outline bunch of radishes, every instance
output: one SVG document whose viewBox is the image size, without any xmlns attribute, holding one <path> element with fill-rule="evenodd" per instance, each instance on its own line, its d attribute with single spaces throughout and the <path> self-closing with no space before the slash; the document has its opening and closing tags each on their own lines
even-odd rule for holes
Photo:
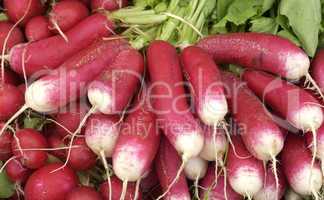
<svg viewBox="0 0 324 200">
<path fill-rule="evenodd" d="M 258 33 L 236 33 L 215 35 L 202 38 L 194 44 L 182 44 L 180 50 L 165 41 L 152 38 L 142 41 L 143 36 L 136 38 L 126 38 L 120 34 L 136 27 L 126 27 L 133 21 L 154 31 L 184 23 L 180 28 L 188 28 L 188 21 L 167 12 L 156 13 L 158 8 L 147 10 L 142 4 L 126 9 L 119 9 L 127 5 L 126 0 L 62 0 L 57 2 L 36 0 L 3 0 L 3 6 L 8 19 L 0 22 L 1 71 L 0 84 L 0 199 L 53 200 L 110 200 L 163 199 L 172 200 L 203 199 L 220 199 L 233 200 L 246 198 L 259 200 L 300 199 L 308 197 L 322 199 L 324 160 L 324 115 L 323 111 L 324 73 L 324 51 L 319 51 L 312 64 L 304 51 L 288 40 L 274 35 Z M 200 37 L 192 35 L 191 40 L 196 40 Z M 140 46 L 133 42 L 140 38 Z M 173 3 L 168 8 L 174 10 Z M 149 44 L 142 49 L 143 44 Z"/>
</svg>

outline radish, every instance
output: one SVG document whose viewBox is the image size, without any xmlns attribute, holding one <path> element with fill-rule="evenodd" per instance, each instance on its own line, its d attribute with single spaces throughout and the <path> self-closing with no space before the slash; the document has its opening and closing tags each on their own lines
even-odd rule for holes
<svg viewBox="0 0 324 200">
<path fill-rule="evenodd" d="M 83 20 L 89 15 L 89 11 L 85 4 L 79 1 L 75 0 L 70 0 L 68 1 L 61 1 L 53 5 L 52 9 L 49 14 L 49 20 L 51 24 L 51 29 L 52 29 L 61 34 L 65 37 L 64 32 L 70 29 L 78 23 Z M 67 37 L 66 40 L 67 41 L 68 41 Z"/>
<path fill-rule="evenodd" d="M 280 167 L 277 168 L 279 181 L 279 186 L 277 186 L 275 174 L 274 175 L 272 167 L 270 164 L 267 170 L 265 179 L 265 183 L 262 189 L 255 195 L 254 195 L 253 199 L 258 200 L 277 200 L 282 199 L 283 195 L 284 196 L 286 188 L 286 182 L 285 177 Z"/>
<path fill-rule="evenodd" d="M 303 197 L 302 197 L 291 189 L 290 187 L 286 192 L 285 195 L 285 200 L 303 200 Z"/>
<path fill-rule="evenodd" d="M 23 27 L 32 17 L 36 16 L 41 15 L 45 12 L 44 6 L 41 1 L 42 0 L 3 0 L 3 5 L 7 15 L 11 21 L 16 22 L 20 21 L 20 23 Z"/>
<path fill-rule="evenodd" d="M 102 9 L 110 11 L 116 10 L 121 8 L 127 6 L 128 2 L 128 0 L 91 0 L 91 6 L 92 10 L 98 10 Z"/>
<path fill-rule="evenodd" d="M 208 165 L 208 161 L 205 160 L 199 157 L 194 157 L 190 159 L 189 160 L 186 164 L 184 168 L 184 171 L 187 178 L 194 181 L 197 180 L 198 180 L 204 177 L 206 173 Z"/>
<path fill-rule="evenodd" d="M 74 140 L 72 144 L 75 147 L 71 149 L 70 157 L 68 161 L 68 163 L 74 170 L 81 171 L 88 170 L 94 167 L 96 163 L 96 157 L 97 157 L 87 146 L 84 138 L 78 138 Z"/>
<path fill-rule="evenodd" d="M 134 94 L 137 89 L 142 78 L 142 75 L 144 71 L 144 61 L 142 56 L 137 50 L 133 49 L 125 49 L 116 56 L 115 61 L 104 70 L 99 77 L 98 77 L 89 85 L 88 90 L 88 98 L 92 106 L 97 108 L 101 112 L 105 114 L 118 114 L 123 113 L 124 109 L 129 103 Z"/>
<path fill-rule="evenodd" d="M 227 157 L 227 163 L 228 179 L 230 184 L 234 191 L 240 194 L 240 195 L 248 197 L 250 199 L 261 190 L 263 185 L 264 179 L 264 170 L 262 161 L 258 160 L 251 155 L 245 147 L 239 135 L 235 135 L 237 136 L 232 136 L 232 141 L 235 148 L 235 153 L 232 145 L 229 149 Z"/>
<path fill-rule="evenodd" d="M 192 87 L 192 93 L 196 107 L 197 112 L 200 118 L 204 123 L 208 125 L 215 126 L 219 124 L 219 122 L 223 120 L 228 110 L 223 88 L 221 81 L 220 73 L 217 66 L 214 62 L 210 56 L 201 49 L 197 47 L 192 46 L 184 49 L 181 56 L 184 69 L 184 73 Z"/>
<path fill-rule="evenodd" d="M 317 137 L 316 141 L 317 147 L 316 157 L 321 161 L 321 165 L 322 173 L 324 173 L 324 123 L 316 132 L 316 137 Z M 313 155 L 314 153 L 313 137 L 312 133 L 308 132 L 305 136 L 306 137 L 307 147 L 311 147 L 312 152 L 313 150 Z"/>
<path fill-rule="evenodd" d="M 175 48 L 167 42 L 161 41 L 153 41 L 149 46 L 147 51 L 148 67 L 152 84 L 150 88 L 152 91 L 152 97 L 153 105 L 157 118 L 164 133 L 178 152 L 178 153 L 182 155 L 183 165 L 189 159 L 198 155 L 203 147 L 204 140 L 201 128 L 190 112 L 189 107 L 186 101 L 185 91 L 184 91 L 182 74 L 179 59 Z"/>
<path fill-rule="evenodd" d="M 322 93 L 320 93 L 320 94 L 324 93 L 324 80 L 323 76 L 324 72 L 324 50 L 322 49 L 320 50 L 319 50 L 315 56 L 315 57 L 311 64 L 311 74 L 315 81 L 318 85 Z M 321 97 L 324 98 L 324 96 Z"/>
<path fill-rule="evenodd" d="M 290 133 L 287 137 L 284 148 L 281 155 L 281 158 L 283 170 L 289 184 L 292 188 L 296 192 L 301 195 L 309 195 L 313 194 L 318 200 L 318 193 L 320 189 L 323 184 L 322 176 L 323 176 L 318 162 L 315 162 L 313 166 L 311 152 L 307 149 L 304 138 Z"/>
<path fill-rule="evenodd" d="M 52 34 L 49 28 L 50 24 L 48 18 L 44 16 L 36 16 L 29 20 L 25 27 L 25 34 L 28 41 L 33 42 L 31 41 L 36 41 L 50 37 Z"/>
<path fill-rule="evenodd" d="M 5 68 L 4 71 L 4 75 L 3 73 L 4 78 L 3 79 L 5 81 L 2 81 L 2 78 L 0 75 L 0 83 L 2 83 L 16 86 L 20 84 L 20 78 L 13 72 L 9 69 Z"/>
<path fill-rule="evenodd" d="M 24 42 L 24 36 L 22 32 L 18 27 L 14 27 L 14 26 L 15 25 L 10 22 L 6 21 L 0 21 L 0 47 L 1 53 L 4 49 L 4 52 L 6 52 L 12 48 L 14 46 L 20 43 Z M 9 30 L 13 29 L 12 30 L 12 31 Z M 5 50 L 4 47 L 4 45 L 5 46 Z M 14 1 L 16 0 L 12 0 Z"/>
<path fill-rule="evenodd" d="M 120 194 L 121 196 L 123 186 L 122 181 L 121 181 L 115 176 L 114 175 L 111 179 L 112 191 L 113 191 L 111 200 L 120 200 Z M 126 192 L 124 196 L 125 197 L 124 200 L 135 200 L 135 195 L 134 197 L 135 191 L 135 185 L 131 183 L 129 184 L 128 184 Z M 110 194 L 108 189 L 107 191 L 108 186 L 107 188 L 108 183 L 106 182 L 105 182 L 100 185 L 100 192 L 104 200 L 109 200 L 109 196 Z M 140 200 L 142 199 L 141 194 L 140 192 L 139 195 L 137 199 Z"/>
<path fill-rule="evenodd" d="M 24 99 L 23 95 L 19 89 L 15 86 L 7 84 L 0 84 L 0 121 L 4 121 L 7 120 L 16 113 L 19 109 L 24 103 Z"/>
<path fill-rule="evenodd" d="M 5 161 L 9 159 L 11 157 L 12 153 L 11 149 L 12 137 L 13 139 L 11 132 L 7 131 L 5 131 L 0 137 L 0 161 Z M 0 123 L 0 127 L 2 127 L 4 125 Z"/>
<path fill-rule="evenodd" d="M 232 200 L 241 200 L 244 198 L 243 197 L 234 191 L 228 183 L 228 181 L 224 174 L 220 174 L 216 179 L 214 171 L 216 171 L 215 170 L 214 166 L 210 165 L 208 168 L 207 172 L 203 179 L 200 182 L 201 189 L 200 190 L 200 198 L 203 199 L 212 199 L 227 200 L 225 199 Z"/>
<path fill-rule="evenodd" d="M 23 65 L 24 67 L 27 75 L 31 75 L 43 69 L 54 69 L 60 66 L 64 62 L 70 58 L 70 57 L 88 46 L 96 40 L 102 37 L 109 36 L 114 25 L 111 21 L 107 20 L 107 17 L 101 14 L 95 14 L 88 17 L 66 32 L 67 37 L 69 42 L 67 42 L 60 36 L 54 36 L 41 40 L 35 42 L 17 45 L 11 49 L 9 60 L 11 68 L 16 72 L 23 75 Z M 24 65 L 22 61 L 25 57 Z"/>
<path fill-rule="evenodd" d="M 79 181 L 78 180 L 76 175 L 72 169 L 65 167 L 57 171 L 55 171 L 63 165 L 57 163 L 53 163 L 55 164 L 50 164 L 43 167 L 34 172 L 29 178 L 24 189 L 25 195 L 25 200 L 60 200 L 65 199 L 68 193 L 72 191 L 73 189 L 77 187 Z"/>
<path fill-rule="evenodd" d="M 102 200 L 102 198 L 100 194 L 94 189 L 90 187 L 82 186 L 77 188 L 76 188 L 71 191 L 66 197 L 65 200 Z"/>
<path fill-rule="evenodd" d="M 266 71 L 291 79 L 299 79 L 308 74 L 310 63 L 308 56 L 299 48 L 289 40 L 275 35 L 262 33 L 232 33 L 228 34 L 220 34 L 207 37 L 201 40 L 197 45 L 212 55 L 217 64 L 226 63 L 237 64 L 242 66 Z"/>
<path fill-rule="evenodd" d="M 15 182 L 19 184 L 22 183 L 22 184 L 25 183 L 25 182 L 30 175 L 31 174 L 31 170 L 23 166 L 20 161 L 16 159 L 11 159 L 5 167 L 6 174 L 8 175 L 9 179 L 13 182 Z"/>
<path fill-rule="evenodd" d="M 62 148 L 66 146 L 63 141 L 63 140 L 59 135 L 55 133 L 56 134 L 52 134 L 47 137 L 47 141 L 49 148 L 53 149 Z M 65 159 L 66 157 L 66 152 L 62 149 L 58 150 L 52 150 L 51 153 L 52 154 L 60 159 Z"/>
<path fill-rule="evenodd" d="M 21 129 L 16 132 L 15 137 L 15 138 L 12 143 L 12 151 L 17 158 L 19 159 L 22 164 L 28 168 L 33 169 L 37 169 L 45 165 L 47 160 L 47 155 L 46 151 L 41 150 L 47 147 L 47 142 L 44 136 L 39 133 L 38 131 L 31 129 Z"/>
<path fill-rule="evenodd" d="M 159 200 L 163 196 L 164 199 L 172 199 L 191 200 L 190 195 L 184 173 L 178 174 L 178 170 L 181 164 L 181 159 L 174 148 L 171 144 L 166 138 L 162 138 L 159 151 L 156 158 L 155 162 L 156 172 L 159 179 L 160 184 L 164 192 L 164 194 L 158 198 Z"/>
</svg>

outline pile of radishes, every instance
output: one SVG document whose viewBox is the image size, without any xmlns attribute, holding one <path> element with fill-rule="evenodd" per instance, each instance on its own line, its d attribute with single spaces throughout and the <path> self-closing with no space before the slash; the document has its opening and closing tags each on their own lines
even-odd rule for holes
<svg viewBox="0 0 324 200">
<path fill-rule="evenodd" d="M 0 199 L 53 200 L 143 200 L 155 199 L 178 200 L 203 199 L 213 200 L 220 199 L 233 200 L 242 199 L 269 200 L 314 198 L 323 200 L 324 150 L 324 51 L 319 50 L 312 62 L 303 50 L 287 39 L 265 33 L 235 33 L 207 36 L 192 44 L 181 45 L 179 49 L 166 41 L 153 38 L 140 42 L 146 46 L 141 48 L 121 34 L 132 20 L 141 25 L 153 27 L 162 22 L 174 27 L 170 22 L 189 23 L 168 13 L 158 14 L 141 6 L 123 9 L 129 3 L 125 0 L 70 0 L 52 1 L 30 0 L 3 0 L 2 4 L 8 20 L 0 21 L 1 74 L 0 79 Z M 154 22 L 145 19 L 145 15 L 156 17 Z M 129 18 L 117 18 L 122 13 Z"/>
</svg>

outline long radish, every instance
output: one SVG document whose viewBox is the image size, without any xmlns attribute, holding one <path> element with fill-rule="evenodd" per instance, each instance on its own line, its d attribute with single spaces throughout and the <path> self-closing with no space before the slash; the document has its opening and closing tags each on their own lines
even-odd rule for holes
<svg viewBox="0 0 324 200">
<path fill-rule="evenodd" d="M 259 33 L 231 33 L 229 34 L 221 34 L 207 37 L 198 42 L 197 46 L 198 46 L 205 50 L 212 55 L 217 64 L 222 64 L 220 63 L 237 64 L 246 67 L 267 71 L 290 79 L 299 79 L 308 74 L 308 70 L 310 66 L 310 62 L 308 56 L 299 48 L 289 40 L 271 34 Z"/>
<path fill-rule="evenodd" d="M 285 145 L 281 155 L 281 158 L 283 170 L 289 184 L 298 194 L 303 195 L 314 195 L 318 199 L 318 193 L 320 189 L 323 184 L 322 176 L 323 176 L 318 162 L 315 162 L 313 166 L 312 162 L 312 158 L 311 153 L 306 146 L 305 139 L 302 137 L 289 133 L 285 142 Z"/>
<path fill-rule="evenodd" d="M 239 135 L 237 135 L 232 137 L 233 146 L 235 146 L 235 153 L 232 146 L 230 147 L 228 152 L 227 163 L 228 179 L 230 184 L 234 191 L 235 191 L 241 195 L 251 198 L 261 190 L 263 185 L 264 179 L 264 170 L 262 161 L 258 160 L 251 155 L 247 150 L 244 145 Z"/>
<path fill-rule="evenodd" d="M 214 126 L 218 125 L 221 120 L 223 120 L 228 111 L 226 99 L 224 93 L 223 86 L 218 68 L 218 67 L 214 62 L 211 56 L 201 49 L 197 47 L 192 46 L 184 49 L 181 55 L 181 60 L 184 68 L 184 72 L 191 86 L 192 94 L 194 99 L 196 110 L 201 120 L 207 125 Z"/>
<path fill-rule="evenodd" d="M 33 42 L 31 41 L 36 41 L 47 38 L 53 35 L 49 28 L 50 23 L 49 22 L 48 18 L 44 16 L 38 16 L 31 18 L 28 22 L 25 27 L 25 34 L 28 41 Z"/>
</svg>

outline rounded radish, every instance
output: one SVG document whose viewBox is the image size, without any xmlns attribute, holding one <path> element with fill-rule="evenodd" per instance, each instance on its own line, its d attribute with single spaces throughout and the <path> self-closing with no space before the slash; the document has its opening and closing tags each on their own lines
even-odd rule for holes
<svg viewBox="0 0 324 200">
<path fill-rule="evenodd" d="M 37 169 L 45 165 L 45 164 L 47 160 L 47 154 L 43 149 L 47 147 L 47 142 L 44 136 L 37 131 L 33 129 L 21 129 L 16 132 L 16 139 L 13 140 L 12 145 L 12 151 L 17 158 L 18 159 L 19 159 L 22 164 L 28 168 L 33 169 Z"/>
<path fill-rule="evenodd" d="M 69 192 L 76 188 L 79 182 L 77 177 L 73 170 L 67 167 L 59 170 L 55 170 L 63 165 L 56 163 L 54 164 L 50 164 L 43 167 L 34 172 L 29 178 L 24 189 L 25 196 L 25 200 L 61 200 L 65 198 Z"/>
<path fill-rule="evenodd" d="M 90 187 L 89 187 L 84 186 L 73 189 L 66 197 L 65 200 L 102 200 L 102 198 L 100 194 L 94 189 Z"/>
<path fill-rule="evenodd" d="M 192 47 L 185 48 L 182 53 L 181 56 L 182 63 L 184 68 L 184 72 L 191 86 L 192 94 L 194 96 L 194 100 L 197 112 L 200 118 L 205 124 L 213 126 L 217 126 L 219 122 L 223 120 L 228 110 L 220 75 L 218 67 L 214 62 L 211 56 L 210 56 L 201 49 L 197 47 L 191 46 Z"/>
<path fill-rule="evenodd" d="M 6 52 L 11 49 L 14 45 L 24 42 L 24 36 L 20 29 L 17 27 L 14 28 L 14 24 L 10 23 L 12 22 L 4 21 L 0 21 L 0 49 L 2 53 L 7 36 L 8 38 L 6 43 L 5 52 Z M 13 29 L 10 33 L 10 31 L 12 28 L 13 28 Z M 10 34 L 8 37 L 9 32 Z"/>
<path fill-rule="evenodd" d="M 241 136 L 232 136 L 232 140 L 235 151 L 231 145 L 228 152 L 227 163 L 228 179 L 230 184 L 234 191 L 235 191 L 241 195 L 251 198 L 259 191 L 262 189 L 264 178 L 264 170 L 262 161 L 258 160 L 251 155 L 247 150 L 244 145 L 240 137 Z"/>
<path fill-rule="evenodd" d="M 33 42 L 31 41 L 36 41 L 50 37 L 52 34 L 49 28 L 50 24 L 48 18 L 44 16 L 36 16 L 29 20 L 25 27 L 25 34 L 28 41 Z"/>
<path fill-rule="evenodd" d="M 116 10 L 121 8 L 127 6 L 128 2 L 128 0 L 91 0 L 91 6 L 92 10 L 98 10 L 102 9 L 110 11 Z"/>
<path fill-rule="evenodd" d="M 228 34 L 220 34 L 207 37 L 201 40 L 197 45 L 212 55 L 217 64 L 222 64 L 226 63 L 231 64 L 237 64 L 242 66 L 270 72 L 290 79 L 299 79 L 308 74 L 308 70 L 310 66 L 310 62 L 308 56 L 299 48 L 289 40 L 275 35 L 262 33 L 232 33 Z"/>
<path fill-rule="evenodd" d="M 13 159 L 9 161 L 5 167 L 6 174 L 7 174 L 9 178 L 12 182 L 21 183 L 25 183 L 25 182 L 30 175 L 31 174 L 31 170 L 23 166 L 20 161 L 16 159 Z"/>
<path fill-rule="evenodd" d="M 12 153 L 11 149 L 12 137 L 13 139 L 11 132 L 7 131 L 5 131 L 0 137 L 0 161 L 5 161 L 9 159 L 11 157 Z M 2 127 L 4 125 L 0 123 L 0 127 Z"/>
<path fill-rule="evenodd" d="M 41 15 L 45 12 L 44 6 L 41 1 L 42 0 L 3 0 L 3 5 L 7 15 L 11 21 L 15 22 L 15 23 L 19 21 L 21 25 L 25 25 L 31 18 L 35 16 Z"/>
<path fill-rule="evenodd" d="M 184 168 L 184 171 L 187 178 L 194 181 L 198 179 L 200 179 L 204 177 L 206 173 L 208 165 L 208 161 L 205 160 L 199 157 L 192 157 L 194 158 L 189 159 Z"/>
<path fill-rule="evenodd" d="M 16 113 L 19 109 L 24 103 L 24 99 L 23 95 L 19 89 L 18 88 L 18 87 L 7 84 L 1 84 L 0 82 L 0 121 L 4 121 L 7 120 Z"/>
</svg>

